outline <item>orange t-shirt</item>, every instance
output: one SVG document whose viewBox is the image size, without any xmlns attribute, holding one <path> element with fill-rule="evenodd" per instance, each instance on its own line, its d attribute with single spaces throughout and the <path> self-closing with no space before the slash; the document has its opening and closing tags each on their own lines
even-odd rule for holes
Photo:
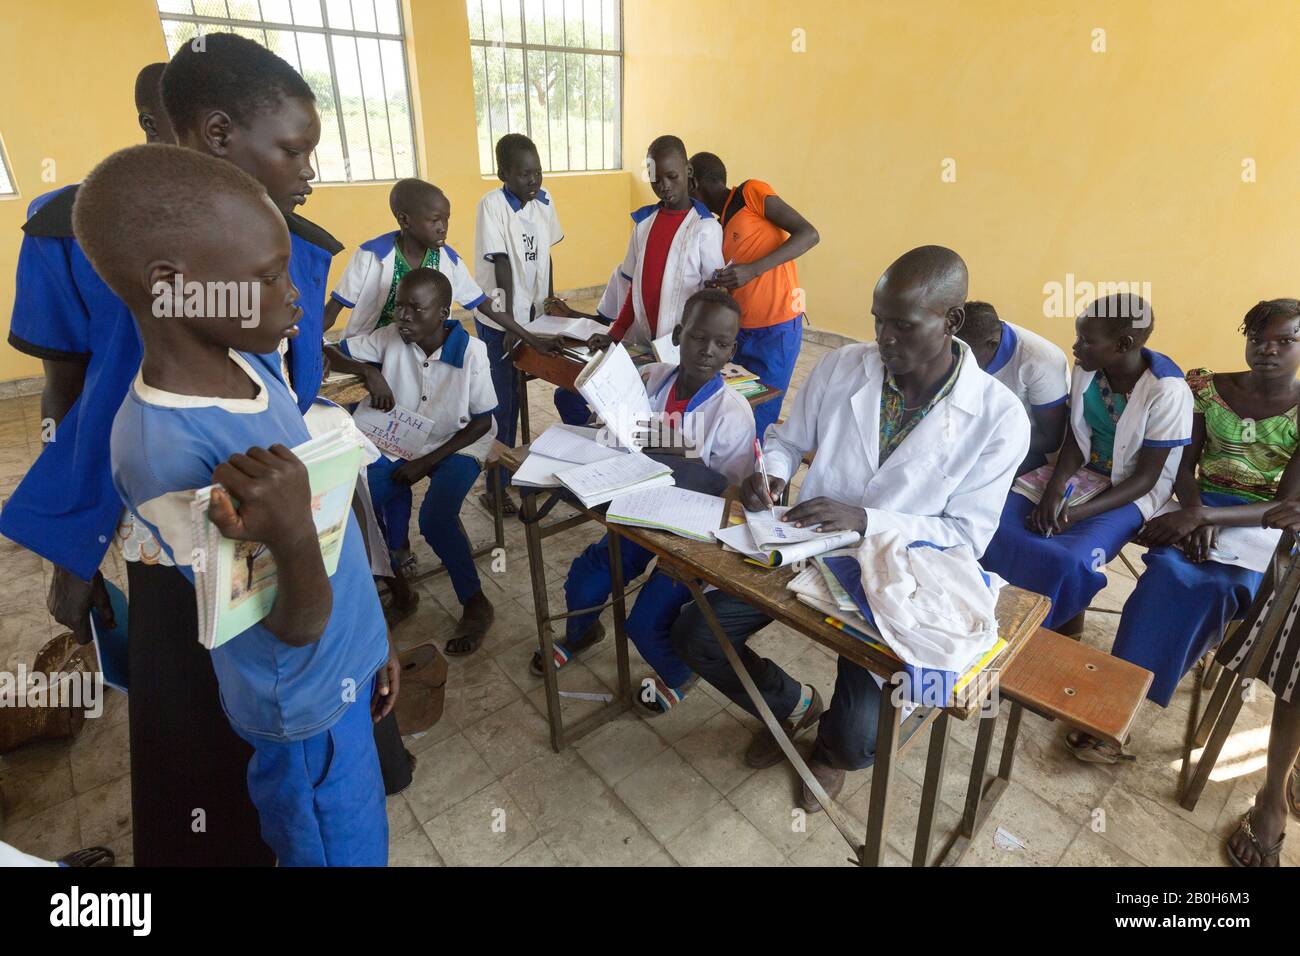
<svg viewBox="0 0 1300 956">
<path fill-rule="evenodd" d="M 764 216 L 765 198 L 776 194 L 768 183 L 751 179 L 734 188 L 729 195 L 723 211 L 723 259 L 737 263 L 753 262 L 772 252 L 786 240 L 788 234 Z M 732 292 L 733 296 L 742 309 L 742 328 L 762 328 L 785 322 L 799 315 L 801 310 L 795 307 L 795 291 L 798 287 L 797 269 L 793 260 L 769 270 Z"/>
</svg>

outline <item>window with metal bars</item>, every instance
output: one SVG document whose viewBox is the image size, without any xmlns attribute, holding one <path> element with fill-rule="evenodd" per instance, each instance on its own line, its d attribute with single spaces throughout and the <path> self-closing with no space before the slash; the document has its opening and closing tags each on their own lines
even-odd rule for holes
<svg viewBox="0 0 1300 956">
<path fill-rule="evenodd" d="M 622 0 L 466 0 L 469 19 L 480 166 L 484 176 L 496 173 L 495 142 L 507 132 L 525 133 L 537 145 L 544 170 L 553 172 L 621 169 L 622 58 Z"/>
<path fill-rule="evenodd" d="M 0 140 L 0 197 L 17 196 L 17 190 L 2 140 Z"/>
<path fill-rule="evenodd" d="M 157 0 L 169 56 L 200 33 L 232 32 L 259 42 L 291 64 L 302 74 L 315 94 L 322 125 L 322 136 L 312 161 L 321 183 L 390 181 L 417 175 L 414 129 L 400 0 Z"/>
</svg>

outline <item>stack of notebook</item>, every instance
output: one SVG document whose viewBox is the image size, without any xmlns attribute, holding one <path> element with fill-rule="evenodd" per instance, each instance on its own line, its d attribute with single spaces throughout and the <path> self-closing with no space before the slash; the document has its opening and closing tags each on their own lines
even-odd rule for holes
<svg viewBox="0 0 1300 956">
<path fill-rule="evenodd" d="M 823 614 L 827 623 L 893 657 L 899 656 L 891 650 L 875 625 L 867 597 L 862 586 L 860 569 L 854 549 L 844 549 L 816 557 L 787 583 L 787 588 L 795 593 L 798 600 Z M 989 650 L 974 657 L 960 673 L 917 667 L 899 661 L 900 669 L 908 675 L 907 688 L 928 694 L 931 689 L 940 689 L 943 698 L 953 706 L 969 707 L 978 705 L 988 690 L 986 680 L 979 679 L 1000 656 L 1008 644 L 1000 637 Z M 928 705 L 933 702 L 928 699 L 921 702 Z"/>
<path fill-rule="evenodd" d="M 758 375 L 749 371 L 743 367 L 730 362 L 722 371 L 723 378 L 728 387 L 747 398 L 765 393 L 769 388 L 758 380 Z"/>
</svg>

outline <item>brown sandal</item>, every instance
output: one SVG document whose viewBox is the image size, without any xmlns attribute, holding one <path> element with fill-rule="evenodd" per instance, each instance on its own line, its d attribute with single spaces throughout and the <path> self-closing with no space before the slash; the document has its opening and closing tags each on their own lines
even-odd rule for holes
<svg viewBox="0 0 1300 956">
<path fill-rule="evenodd" d="M 1280 853 L 1285 837 L 1285 832 L 1271 848 L 1264 848 L 1256 835 L 1250 820 L 1251 811 L 1247 810 L 1241 817 L 1237 829 L 1225 842 L 1224 848 L 1233 866 L 1246 868 L 1257 867 L 1261 868 L 1280 866 Z M 1232 850 L 1232 839 L 1239 833 L 1244 834 L 1251 844 L 1259 858 L 1255 864 L 1248 864 Z"/>
<path fill-rule="evenodd" d="M 1137 757 L 1110 743 L 1098 739 L 1078 730 L 1069 732 L 1065 739 L 1065 746 L 1074 757 L 1082 762 L 1111 765 L 1124 761 L 1135 761 Z"/>
</svg>

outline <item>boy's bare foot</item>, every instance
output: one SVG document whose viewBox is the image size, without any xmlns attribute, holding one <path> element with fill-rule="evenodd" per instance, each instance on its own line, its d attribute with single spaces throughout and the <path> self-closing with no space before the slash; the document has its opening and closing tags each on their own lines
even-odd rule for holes
<svg viewBox="0 0 1300 956">
<path fill-rule="evenodd" d="M 1278 867 L 1281 847 L 1285 837 L 1286 817 L 1286 807 L 1281 801 L 1272 806 L 1262 791 L 1257 795 L 1255 805 L 1243 815 L 1237 828 L 1227 840 L 1226 848 L 1232 864 L 1242 867 Z"/>
<path fill-rule="evenodd" d="M 452 656 L 463 656 L 471 654 L 478 649 L 494 619 L 494 607 L 481 590 L 465 603 L 461 620 L 458 624 L 454 635 L 445 646 L 445 652 Z"/>
</svg>

